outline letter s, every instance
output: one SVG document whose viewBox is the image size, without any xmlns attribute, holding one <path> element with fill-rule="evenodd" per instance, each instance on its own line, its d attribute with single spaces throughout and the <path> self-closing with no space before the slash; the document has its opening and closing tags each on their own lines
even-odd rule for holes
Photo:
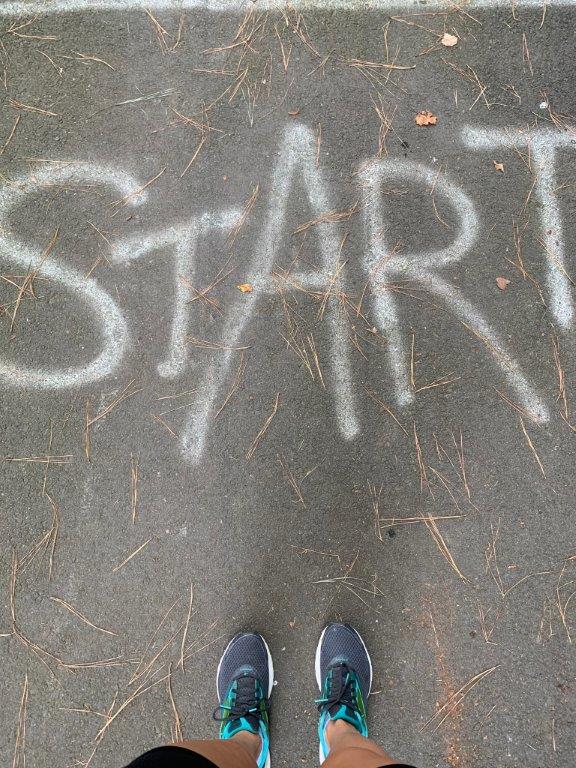
<svg viewBox="0 0 576 768">
<path fill-rule="evenodd" d="M 11 387 L 29 387 L 45 389 L 60 389 L 79 386 L 98 380 L 110 374 L 121 361 L 129 336 L 126 322 L 117 304 L 95 279 L 86 276 L 72 267 L 59 264 L 51 254 L 42 264 L 42 252 L 38 249 L 30 248 L 11 234 L 7 221 L 9 211 L 27 196 L 42 189 L 42 185 L 60 184 L 66 182 L 89 182 L 112 187 L 124 196 L 132 194 L 128 204 L 139 205 L 146 199 L 146 192 L 134 195 L 139 186 L 132 176 L 108 167 L 92 164 L 77 164 L 54 169 L 43 169 L 36 174 L 33 180 L 25 176 L 16 179 L 13 184 L 0 190 L 0 258 L 29 271 L 40 266 L 40 275 L 60 284 L 88 305 L 99 321 L 102 340 L 102 348 L 99 354 L 87 364 L 79 367 L 55 368 L 29 368 L 0 360 L 0 381 Z"/>
</svg>

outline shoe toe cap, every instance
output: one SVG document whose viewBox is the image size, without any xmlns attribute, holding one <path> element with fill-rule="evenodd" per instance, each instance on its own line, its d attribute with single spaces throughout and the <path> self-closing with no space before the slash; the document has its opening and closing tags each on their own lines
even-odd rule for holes
<svg viewBox="0 0 576 768">
<path fill-rule="evenodd" d="M 239 633 L 231 640 L 222 657 L 218 672 L 218 692 L 221 699 L 224 697 L 232 682 L 239 674 L 246 672 L 255 676 L 261 683 L 266 694 L 268 693 L 270 681 L 269 653 L 265 642 L 261 636 L 255 633 Z"/>
</svg>

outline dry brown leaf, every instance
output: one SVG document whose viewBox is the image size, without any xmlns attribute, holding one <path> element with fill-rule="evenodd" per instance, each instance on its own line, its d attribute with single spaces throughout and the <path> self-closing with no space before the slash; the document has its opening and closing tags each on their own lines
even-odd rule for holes
<svg viewBox="0 0 576 768">
<path fill-rule="evenodd" d="M 500 162 L 493 160 L 494 167 L 496 171 L 504 173 L 504 164 Z"/>
<path fill-rule="evenodd" d="M 452 34 L 445 32 L 441 40 L 441 44 L 446 47 L 451 47 L 456 46 L 459 41 L 458 37 Z"/>
<path fill-rule="evenodd" d="M 505 290 L 510 283 L 510 280 L 507 279 L 503 277 L 497 277 L 496 280 L 497 285 L 500 290 Z"/>
<path fill-rule="evenodd" d="M 243 283 L 245 284 L 240 284 L 236 287 L 243 293 L 250 293 L 254 290 L 252 285 L 248 283 Z"/>
<path fill-rule="evenodd" d="M 418 113 L 415 118 L 415 121 L 417 125 L 421 126 L 436 125 L 438 120 L 437 116 L 427 110 L 423 110 Z"/>
</svg>

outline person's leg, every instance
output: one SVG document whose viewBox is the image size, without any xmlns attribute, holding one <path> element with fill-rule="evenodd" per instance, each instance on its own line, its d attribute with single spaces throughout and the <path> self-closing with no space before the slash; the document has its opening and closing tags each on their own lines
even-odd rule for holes
<svg viewBox="0 0 576 768">
<path fill-rule="evenodd" d="M 398 761 L 393 758 L 372 740 L 360 734 L 354 726 L 344 720 L 331 720 L 326 727 L 326 738 L 330 751 L 328 759 L 325 763 L 326 768 L 330 766 L 357 765 L 362 768 L 372 766 L 398 765 Z"/>
<path fill-rule="evenodd" d="M 323 764 L 325 768 L 382 768 L 386 766 L 398 766 L 399 764 L 374 741 L 361 735 L 354 726 L 343 720 L 335 720 L 328 723 L 326 730 L 326 737 L 329 748 L 329 754 Z"/>
<path fill-rule="evenodd" d="M 397 762 L 373 741 L 369 739 L 366 720 L 366 704 L 372 684 L 372 664 L 364 642 L 356 630 L 346 624 L 335 623 L 328 625 L 321 636 L 316 653 L 316 678 L 322 697 L 317 701 L 320 713 L 318 731 L 320 743 L 320 760 L 325 768 L 382 768 L 386 766 L 400 766 Z"/>
<path fill-rule="evenodd" d="M 273 667 L 270 652 L 263 638 L 255 633 L 242 633 L 235 636 L 228 645 L 219 663 L 217 675 L 217 686 L 219 705 L 213 717 L 220 722 L 220 738 L 216 740 L 183 741 L 147 752 L 126 768 L 266 768 L 270 765 L 269 750 L 269 723 L 268 719 L 269 699 L 273 685 Z"/>
<path fill-rule="evenodd" d="M 184 740 L 171 746 L 183 748 L 205 758 L 216 768 L 257 768 L 262 745 L 261 739 L 258 735 L 244 732 L 240 732 L 227 740 Z M 189 768 L 197 768 L 193 765 Z M 198 768 L 204 768 L 204 766 L 198 766 Z"/>
<path fill-rule="evenodd" d="M 154 749 L 142 755 L 129 764 L 126 768 L 256 768 L 257 762 L 252 750 L 248 751 L 242 744 L 236 742 L 236 738 L 229 741 L 212 740 L 192 741 L 184 741 Z"/>
</svg>

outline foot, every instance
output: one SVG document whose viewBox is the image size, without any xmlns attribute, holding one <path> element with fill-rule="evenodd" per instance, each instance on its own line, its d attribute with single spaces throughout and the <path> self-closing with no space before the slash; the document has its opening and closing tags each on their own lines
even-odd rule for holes
<svg viewBox="0 0 576 768">
<path fill-rule="evenodd" d="M 266 643 L 260 635 L 253 633 L 240 633 L 231 640 L 224 652 L 219 664 L 217 675 L 217 690 L 220 703 L 214 714 L 215 719 L 221 721 L 220 738 L 238 740 L 251 752 L 255 745 L 254 737 L 258 738 L 260 743 L 255 753 L 258 768 L 270 768 L 269 743 L 269 699 L 273 685 L 273 666 L 270 652 Z"/>
<path fill-rule="evenodd" d="M 333 623 L 325 628 L 321 636 L 316 653 L 316 678 L 322 696 L 317 702 L 320 714 L 318 729 L 320 744 L 320 761 L 323 762 L 329 753 L 329 744 L 327 736 L 327 727 L 329 723 L 341 720 L 351 725 L 364 737 L 368 734 L 366 719 L 366 702 L 371 689 L 372 677 L 372 665 L 367 649 L 359 633 L 347 624 Z"/>
</svg>

